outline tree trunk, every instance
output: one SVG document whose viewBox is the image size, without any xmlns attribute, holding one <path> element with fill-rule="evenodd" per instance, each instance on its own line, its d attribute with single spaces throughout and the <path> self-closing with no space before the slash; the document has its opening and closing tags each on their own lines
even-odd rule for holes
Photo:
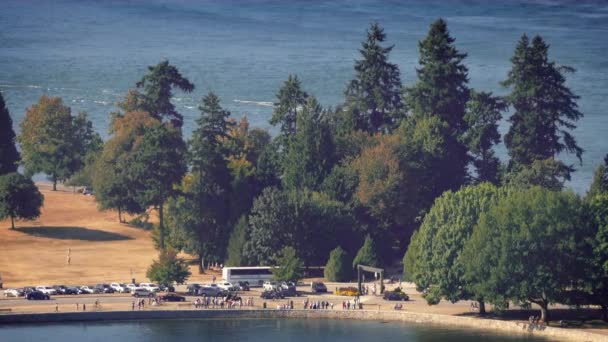
<svg viewBox="0 0 608 342">
<path fill-rule="evenodd" d="M 57 189 L 57 180 L 55 179 L 53 179 L 53 189 L 51 190 L 56 191 Z"/>
<path fill-rule="evenodd" d="M 540 302 L 542 303 L 538 303 L 541 308 L 541 316 L 540 321 L 544 322 L 546 324 L 550 323 L 549 322 L 549 316 L 548 303 L 546 302 Z"/>
<path fill-rule="evenodd" d="M 119 206 L 118 209 L 118 213 L 119 223 L 123 223 L 121 212 L 121 208 Z"/>
<path fill-rule="evenodd" d="M 485 315 L 486 313 L 485 302 L 482 300 L 480 300 L 478 301 L 479 305 L 479 314 L 481 315 Z"/>
<path fill-rule="evenodd" d="M 159 206 L 159 246 L 160 250 L 164 250 L 165 249 L 164 238 L 164 231 L 163 212 L 163 204 L 162 199 Z"/>
<path fill-rule="evenodd" d="M 602 305 L 601 308 L 602 315 L 602 319 L 606 322 L 608 322 L 608 305 Z"/>
<path fill-rule="evenodd" d="M 15 216 L 11 215 L 11 229 L 15 229 L 15 226 L 14 217 Z"/>
<path fill-rule="evenodd" d="M 204 257 L 201 253 L 201 255 L 199 255 L 199 261 L 198 266 L 199 270 L 199 274 L 204 274 Z"/>
</svg>

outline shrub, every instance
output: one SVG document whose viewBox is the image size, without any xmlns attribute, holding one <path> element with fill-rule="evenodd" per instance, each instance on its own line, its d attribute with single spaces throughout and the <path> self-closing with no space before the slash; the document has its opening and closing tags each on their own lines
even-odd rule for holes
<svg viewBox="0 0 608 342">
<path fill-rule="evenodd" d="M 332 251 L 331 251 L 328 262 L 324 270 L 324 275 L 327 280 L 333 282 L 344 282 L 350 280 L 352 275 L 351 263 L 348 256 L 347 252 L 339 246 Z"/>
<path fill-rule="evenodd" d="M 373 239 L 368 235 L 365 240 L 364 244 L 359 250 L 356 256 L 353 261 L 352 265 L 353 269 L 359 264 L 374 267 L 381 267 L 382 263 L 378 253 L 376 245 Z"/>
</svg>

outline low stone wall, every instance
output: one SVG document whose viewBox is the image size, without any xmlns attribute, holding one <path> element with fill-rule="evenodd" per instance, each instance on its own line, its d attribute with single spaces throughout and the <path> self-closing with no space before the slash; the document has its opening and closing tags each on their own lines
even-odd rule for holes
<svg viewBox="0 0 608 342">
<path fill-rule="evenodd" d="M 578 329 L 566 329 L 532 326 L 526 323 L 435 314 L 419 313 L 404 311 L 340 310 L 278 310 L 268 309 L 266 310 L 166 310 L 132 311 L 85 312 L 69 313 L 11 314 L 0 315 L 0 324 L 34 323 L 49 322 L 92 321 L 133 320 L 152 319 L 183 319 L 206 318 L 250 318 L 261 319 L 284 318 L 333 319 L 395 321 L 458 327 L 464 327 L 484 330 L 504 334 L 531 335 L 561 340 L 584 341 L 608 341 L 608 336 L 593 333 Z"/>
</svg>

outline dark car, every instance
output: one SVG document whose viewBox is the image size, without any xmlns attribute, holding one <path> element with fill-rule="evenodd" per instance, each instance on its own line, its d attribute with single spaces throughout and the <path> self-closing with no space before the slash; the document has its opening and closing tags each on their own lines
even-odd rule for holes
<svg viewBox="0 0 608 342">
<path fill-rule="evenodd" d="M 201 285 L 197 284 L 189 284 L 187 287 L 187 294 L 192 295 L 197 295 L 199 294 L 199 290 L 201 287 Z"/>
<path fill-rule="evenodd" d="M 285 297 L 285 293 L 284 295 L 283 291 L 277 290 L 266 290 L 261 293 L 260 297 L 264 299 L 284 299 Z"/>
<path fill-rule="evenodd" d="M 28 293 L 27 293 L 25 297 L 28 300 L 49 300 L 50 298 L 50 296 L 40 291 L 32 291 Z"/>
<path fill-rule="evenodd" d="M 79 292 L 76 288 L 72 287 L 68 287 L 63 285 L 52 286 L 57 292 L 57 294 L 67 295 L 71 295 L 78 294 Z"/>
<path fill-rule="evenodd" d="M 317 293 L 325 293 L 327 292 L 327 288 L 324 283 L 320 282 L 314 282 L 311 284 L 311 288 L 312 292 Z"/>
<path fill-rule="evenodd" d="M 160 300 L 170 302 L 185 302 L 186 298 L 183 296 L 178 295 L 173 293 L 167 293 L 169 294 L 162 295 L 158 297 Z"/>
<path fill-rule="evenodd" d="M 24 294 L 27 294 L 31 292 L 36 291 L 35 288 L 36 287 L 27 286 L 22 288 L 24 289 L 23 290 Z"/>
<path fill-rule="evenodd" d="M 96 291 L 99 293 L 112 293 L 116 292 L 111 288 L 109 284 L 97 284 L 95 287 Z"/>
<path fill-rule="evenodd" d="M 238 283 L 238 287 L 240 291 L 250 291 L 250 287 L 249 282 L 245 281 L 239 281 Z"/>
<path fill-rule="evenodd" d="M 290 297 L 297 296 L 299 295 L 296 289 L 296 285 L 292 282 L 281 282 L 279 285 L 279 289 L 283 294 L 285 296 Z"/>
<path fill-rule="evenodd" d="M 159 287 L 160 291 L 167 292 L 174 292 L 175 290 L 175 288 L 173 286 L 164 284 L 160 284 Z"/>
<path fill-rule="evenodd" d="M 399 291 L 385 291 L 383 297 L 384 300 L 395 301 L 405 301 L 409 300 L 409 296 L 403 292 Z"/>
<path fill-rule="evenodd" d="M 73 286 L 68 286 L 70 287 L 66 287 L 69 294 L 79 295 L 84 293 L 80 288 Z"/>
</svg>

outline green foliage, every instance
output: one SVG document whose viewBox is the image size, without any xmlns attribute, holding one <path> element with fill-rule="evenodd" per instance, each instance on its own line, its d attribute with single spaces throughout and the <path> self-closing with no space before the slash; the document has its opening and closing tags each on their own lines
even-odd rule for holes
<svg viewBox="0 0 608 342">
<path fill-rule="evenodd" d="M 40 212 L 44 199 L 43 195 L 40 193 L 32 180 L 18 173 L 14 172 L 9 174 L 0 175 L 0 220 L 11 217 L 11 228 L 15 229 L 14 219 L 17 218 L 31 220 L 38 218 L 40 216 Z"/>
<path fill-rule="evenodd" d="M 164 250 L 164 217 L 163 206 L 166 200 L 175 193 L 174 184 L 179 183 L 186 171 L 186 167 L 184 159 L 186 149 L 179 130 L 162 124 L 156 124 L 147 130 L 142 137 L 141 142 L 134 150 L 130 169 L 132 173 L 132 179 L 138 184 L 137 193 L 138 200 L 142 207 L 152 206 L 159 209 L 159 248 Z"/>
<path fill-rule="evenodd" d="M 481 214 L 479 221 L 462 253 L 462 263 L 465 267 L 465 276 L 472 292 L 492 303 L 499 305 L 510 300 L 516 303 L 535 303 L 542 307 L 541 320 L 548 322 L 548 305 L 555 302 L 565 290 L 571 288 L 573 280 L 578 278 L 584 270 L 581 248 L 586 232 L 585 225 L 583 221 L 581 200 L 572 192 L 555 192 L 539 187 L 533 187 L 529 189 L 509 191 L 485 212 Z"/>
<path fill-rule="evenodd" d="M 526 188 L 534 186 L 540 186 L 554 191 L 558 191 L 562 190 L 565 181 L 569 179 L 570 172 L 569 168 L 559 161 L 552 158 L 544 160 L 535 160 L 527 167 L 519 169 L 519 171 L 512 171 L 507 174 L 505 183 L 517 188 Z"/>
<path fill-rule="evenodd" d="M 505 111 L 507 106 L 501 98 L 493 96 L 492 93 L 482 92 L 470 91 L 470 98 L 466 106 L 466 113 L 464 119 L 468 128 L 463 137 L 463 139 L 467 146 L 472 157 L 477 174 L 475 178 L 476 182 L 490 182 L 498 185 L 500 181 L 499 177 L 500 161 L 494 154 L 493 147 L 501 142 L 498 124 L 501 119 L 501 112 Z"/>
<path fill-rule="evenodd" d="M 248 224 L 246 216 L 242 216 L 237 223 L 232 231 L 228 242 L 226 266 L 247 266 L 247 261 L 243 254 L 243 249 L 247 239 Z"/>
<path fill-rule="evenodd" d="M 594 172 L 593 179 L 590 186 L 589 190 L 587 193 L 586 197 L 591 198 L 595 196 L 600 194 L 604 194 L 608 193 L 608 153 L 604 159 L 604 163 L 599 165 Z"/>
<path fill-rule="evenodd" d="M 382 43 L 386 40 L 386 35 L 378 23 L 372 23 L 367 32 L 367 37 L 359 51 L 362 59 L 355 61 L 355 79 L 350 81 L 345 92 L 346 97 L 344 113 L 351 130 L 363 130 L 369 132 L 376 132 L 389 131 L 397 126 L 404 115 L 401 99 L 401 87 L 400 72 L 398 66 L 389 62 L 389 55 L 393 46 L 383 47 Z"/>
<path fill-rule="evenodd" d="M 0 93 L 0 176 L 8 173 L 17 172 L 18 164 L 20 157 L 15 145 L 15 135 L 12 124 L 12 120 L 7 108 L 6 107 L 2 93 Z"/>
<path fill-rule="evenodd" d="M 540 36 L 535 36 L 530 44 L 528 37 L 524 34 L 519 41 L 511 60 L 512 66 L 507 79 L 501 84 L 510 88 L 511 92 L 507 98 L 508 103 L 514 108 L 514 113 L 509 119 L 511 125 L 505 137 L 505 144 L 511 157 L 510 168 L 517 170 L 527 167 L 537 160 L 544 160 L 555 157 L 562 152 L 574 153 L 581 161 L 583 151 L 578 145 L 570 131 L 576 127 L 574 123 L 584 115 L 579 110 L 576 102 L 578 98 L 566 85 L 565 73 L 575 71 L 571 68 L 557 65 L 554 61 L 549 61 L 548 52 L 549 47 Z M 567 178 L 573 169 L 569 165 Z"/>
<path fill-rule="evenodd" d="M 461 257 L 463 247 L 468 241 L 481 214 L 487 211 L 494 203 L 501 192 L 491 184 L 483 183 L 476 186 L 465 187 L 456 192 L 448 191 L 435 200 L 434 204 L 426 215 L 420 228 L 413 237 L 404 260 L 404 272 L 410 280 L 416 284 L 417 288 L 425 291 L 429 296 L 424 295 L 429 303 L 437 303 L 439 299 L 444 298 L 452 302 L 460 300 L 476 299 L 470 285 L 464 277 L 464 271 L 465 265 Z"/>
<path fill-rule="evenodd" d="M 92 144 L 98 144 L 100 140 L 99 136 L 94 132 L 91 123 L 86 119 L 86 114 L 82 113 L 75 117 L 71 117 L 71 109 L 63 104 L 61 98 L 42 96 L 37 103 L 27 109 L 26 116 L 21 125 L 21 134 L 17 137 L 22 149 L 23 164 L 28 175 L 42 172 L 48 175 L 53 183 L 55 191 L 57 181 L 65 181 L 83 166 L 86 155 Z"/>
<path fill-rule="evenodd" d="M 339 246 L 332 250 L 327 263 L 324 270 L 324 276 L 328 281 L 333 282 L 346 282 L 350 280 L 352 275 L 352 263 L 349 257 L 347 252 Z"/>
<path fill-rule="evenodd" d="M 143 88 L 144 94 L 139 98 L 135 97 L 134 103 L 137 110 L 142 109 L 149 113 L 153 117 L 161 121 L 165 118 L 171 122 L 176 127 L 181 127 L 183 123 L 183 116 L 175 110 L 175 106 L 171 102 L 173 88 L 177 88 L 185 92 L 191 93 L 194 89 L 194 85 L 186 78 L 181 75 L 177 68 L 169 64 L 168 60 L 165 60 L 156 65 L 148 67 L 149 73 L 144 76 L 137 84 L 137 88 Z"/>
<path fill-rule="evenodd" d="M 381 259 L 379 255 L 377 247 L 373 239 L 368 235 L 365 240 L 363 246 L 359 250 L 356 255 L 352 263 L 353 270 L 358 264 L 362 265 L 374 267 L 381 267 L 382 263 Z"/>
<path fill-rule="evenodd" d="M 277 94 L 277 102 L 275 103 L 270 123 L 275 126 L 279 123 L 282 139 L 285 142 L 297 132 L 297 115 L 300 109 L 306 102 L 308 95 L 303 89 L 302 91 L 301 83 L 297 76 L 298 75 L 289 75 Z"/>
<path fill-rule="evenodd" d="M 314 97 L 310 96 L 302 108 L 297 115 L 297 128 L 296 132 L 290 140 L 287 146 L 287 151 L 283 163 L 283 187 L 287 189 L 306 189 L 317 190 L 325 177 L 330 171 L 333 165 L 334 146 L 333 145 L 331 128 L 323 120 L 323 110 Z"/>
<path fill-rule="evenodd" d="M 587 208 L 587 215 L 590 231 L 587 237 L 588 247 L 584 249 L 584 259 L 587 265 L 587 269 L 583 273 L 584 277 L 579 280 L 581 286 L 589 298 L 590 303 L 598 305 L 602 308 L 604 321 L 608 321 L 608 193 L 601 193 L 592 197 L 586 196 Z"/>
<path fill-rule="evenodd" d="M 177 252 L 169 249 L 160 251 L 158 260 L 154 260 L 152 264 L 148 269 L 146 275 L 150 280 L 162 284 L 170 285 L 174 283 L 181 284 L 185 283 L 188 278 L 191 274 L 185 260 L 177 257 Z"/>
<path fill-rule="evenodd" d="M 304 264 L 300 258 L 297 255 L 296 250 L 292 247 L 288 246 L 283 248 L 280 252 L 280 256 L 276 258 L 276 264 L 278 267 L 271 269 L 275 280 L 280 281 L 288 281 L 296 283 L 303 278 L 303 272 Z"/>
</svg>

